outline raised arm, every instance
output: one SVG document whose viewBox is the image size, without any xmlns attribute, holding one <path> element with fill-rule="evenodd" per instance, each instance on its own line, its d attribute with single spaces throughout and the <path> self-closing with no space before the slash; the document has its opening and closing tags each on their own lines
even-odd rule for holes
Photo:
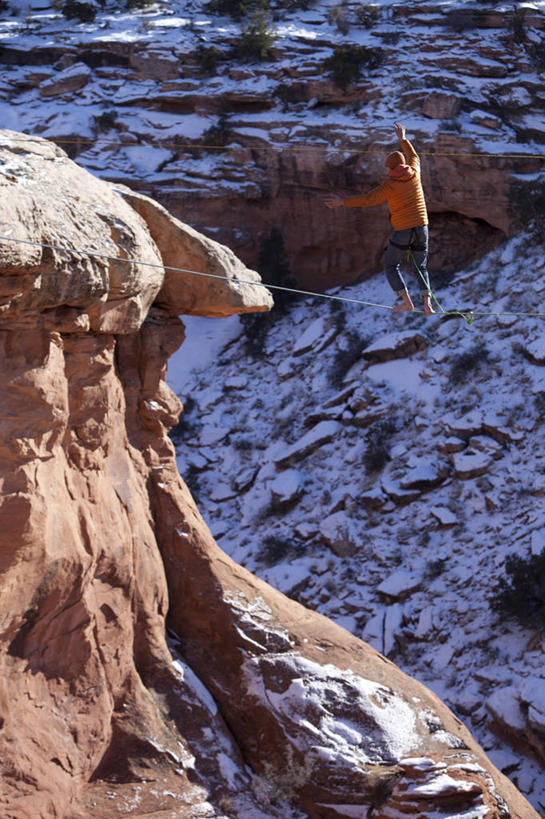
<svg viewBox="0 0 545 819">
<path fill-rule="evenodd" d="M 416 170 L 420 164 L 419 158 L 411 143 L 406 137 L 406 129 L 401 123 L 395 122 L 394 127 L 396 135 L 400 141 L 403 153 L 409 166 Z"/>
</svg>

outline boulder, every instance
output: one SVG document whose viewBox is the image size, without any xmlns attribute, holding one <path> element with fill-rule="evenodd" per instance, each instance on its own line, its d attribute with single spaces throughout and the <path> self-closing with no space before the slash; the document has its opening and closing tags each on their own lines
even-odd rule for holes
<svg viewBox="0 0 545 819">
<path fill-rule="evenodd" d="M 40 95 L 43 97 L 53 97 L 72 93 L 80 90 L 87 85 L 91 76 L 91 70 L 86 64 L 79 62 L 72 65 L 44 80 L 40 84 Z"/>
<path fill-rule="evenodd" d="M 418 332 L 406 331 L 402 332 L 391 333 L 381 337 L 365 348 L 362 353 L 362 356 L 373 363 L 389 361 L 396 359 L 407 357 L 422 350 L 427 346 L 427 342 L 424 336 Z"/>
<path fill-rule="evenodd" d="M 434 91 L 425 98 L 422 109 L 424 116 L 436 119 L 451 119 L 457 116 L 461 110 L 462 100 L 460 97 L 454 94 L 449 94 L 437 91 Z"/>
<path fill-rule="evenodd" d="M 218 317 L 251 312 L 268 311 L 273 305 L 273 299 L 269 291 L 262 285 L 259 275 L 245 266 L 230 249 L 208 238 L 171 215 L 166 209 L 150 198 L 125 188 L 120 188 L 124 197 L 141 216 L 158 247 L 165 267 L 164 282 L 157 296 L 157 303 L 173 314 L 196 315 Z"/>
<path fill-rule="evenodd" d="M 320 533 L 322 538 L 333 552 L 338 555 L 344 557 L 352 556 L 357 552 L 359 543 L 358 538 L 351 520 L 344 511 L 338 511 L 322 519 L 320 526 Z"/>
</svg>

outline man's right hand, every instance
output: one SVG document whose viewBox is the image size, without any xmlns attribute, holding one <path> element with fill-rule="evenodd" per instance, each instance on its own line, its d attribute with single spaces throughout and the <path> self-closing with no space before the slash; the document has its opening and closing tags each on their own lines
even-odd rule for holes
<svg viewBox="0 0 545 819">
<path fill-rule="evenodd" d="M 333 209 L 343 206 L 343 198 L 335 194 L 330 194 L 323 199 L 324 203 L 328 208 Z"/>
<path fill-rule="evenodd" d="M 405 128 L 401 123 L 397 122 L 394 122 L 394 127 L 396 135 L 400 141 L 405 139 Z"/>
</svg>

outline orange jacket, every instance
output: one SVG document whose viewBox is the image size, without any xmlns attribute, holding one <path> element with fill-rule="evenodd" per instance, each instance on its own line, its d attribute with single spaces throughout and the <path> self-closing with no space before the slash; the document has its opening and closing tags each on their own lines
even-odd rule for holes
<svg viewBox="0 0 545 819">
<path fill-rule="evenodd" d="M 397 231 L 428 224 L 427 211 L 420 176 L 420 161 L 410 142 L 405 139 L 400 143 L 409 169 L 405 175 L 399 178 L 388 177 L 378 186 L 365 195 L 345 198 L 342 203 L 348 207 L 363 207 L 372 206 L 388 200 L 392 226 Z"/>
</svg>

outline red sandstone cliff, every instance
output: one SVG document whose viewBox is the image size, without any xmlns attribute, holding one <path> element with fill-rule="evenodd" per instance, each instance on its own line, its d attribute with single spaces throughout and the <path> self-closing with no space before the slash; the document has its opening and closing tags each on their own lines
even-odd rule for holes
<svg viewBox="0 0 545 819">
<path fill-rule="evenodd" d="M 75 252 L 0 241 L 1 497 L 0 814 L 7 819 L 114 817 L 354 817 L 445 817 L 457 815 L 530 819 L 538 814 L 491 764 L 465 728 L 436 697 L 366 645 L 322 617 L 283 597 L 234 563 L 217 547 L 177 471 L 168 432 L 181 407 L 163 380 L 167 359 L 184 339 L 180 311 L 215 315 L 269 308 L 268 292 L 236 283 L 254 277 L 227 250 L 190 231 L 149 200 L 126 194 L 129 201 L 70 162 L 60 150 L 38 139 L 22 148 L 0 133 L 1 234 L 15 239 L 79 249 Z M 210 287 L 160 265 L 204 268 L 226 280 L 209 279 Z M 106 258 L 124 256 L 154 265 L 126 264 Z M 94 248 L 104 256 L 89 256 L 83 249 Z"/>
</svg>

